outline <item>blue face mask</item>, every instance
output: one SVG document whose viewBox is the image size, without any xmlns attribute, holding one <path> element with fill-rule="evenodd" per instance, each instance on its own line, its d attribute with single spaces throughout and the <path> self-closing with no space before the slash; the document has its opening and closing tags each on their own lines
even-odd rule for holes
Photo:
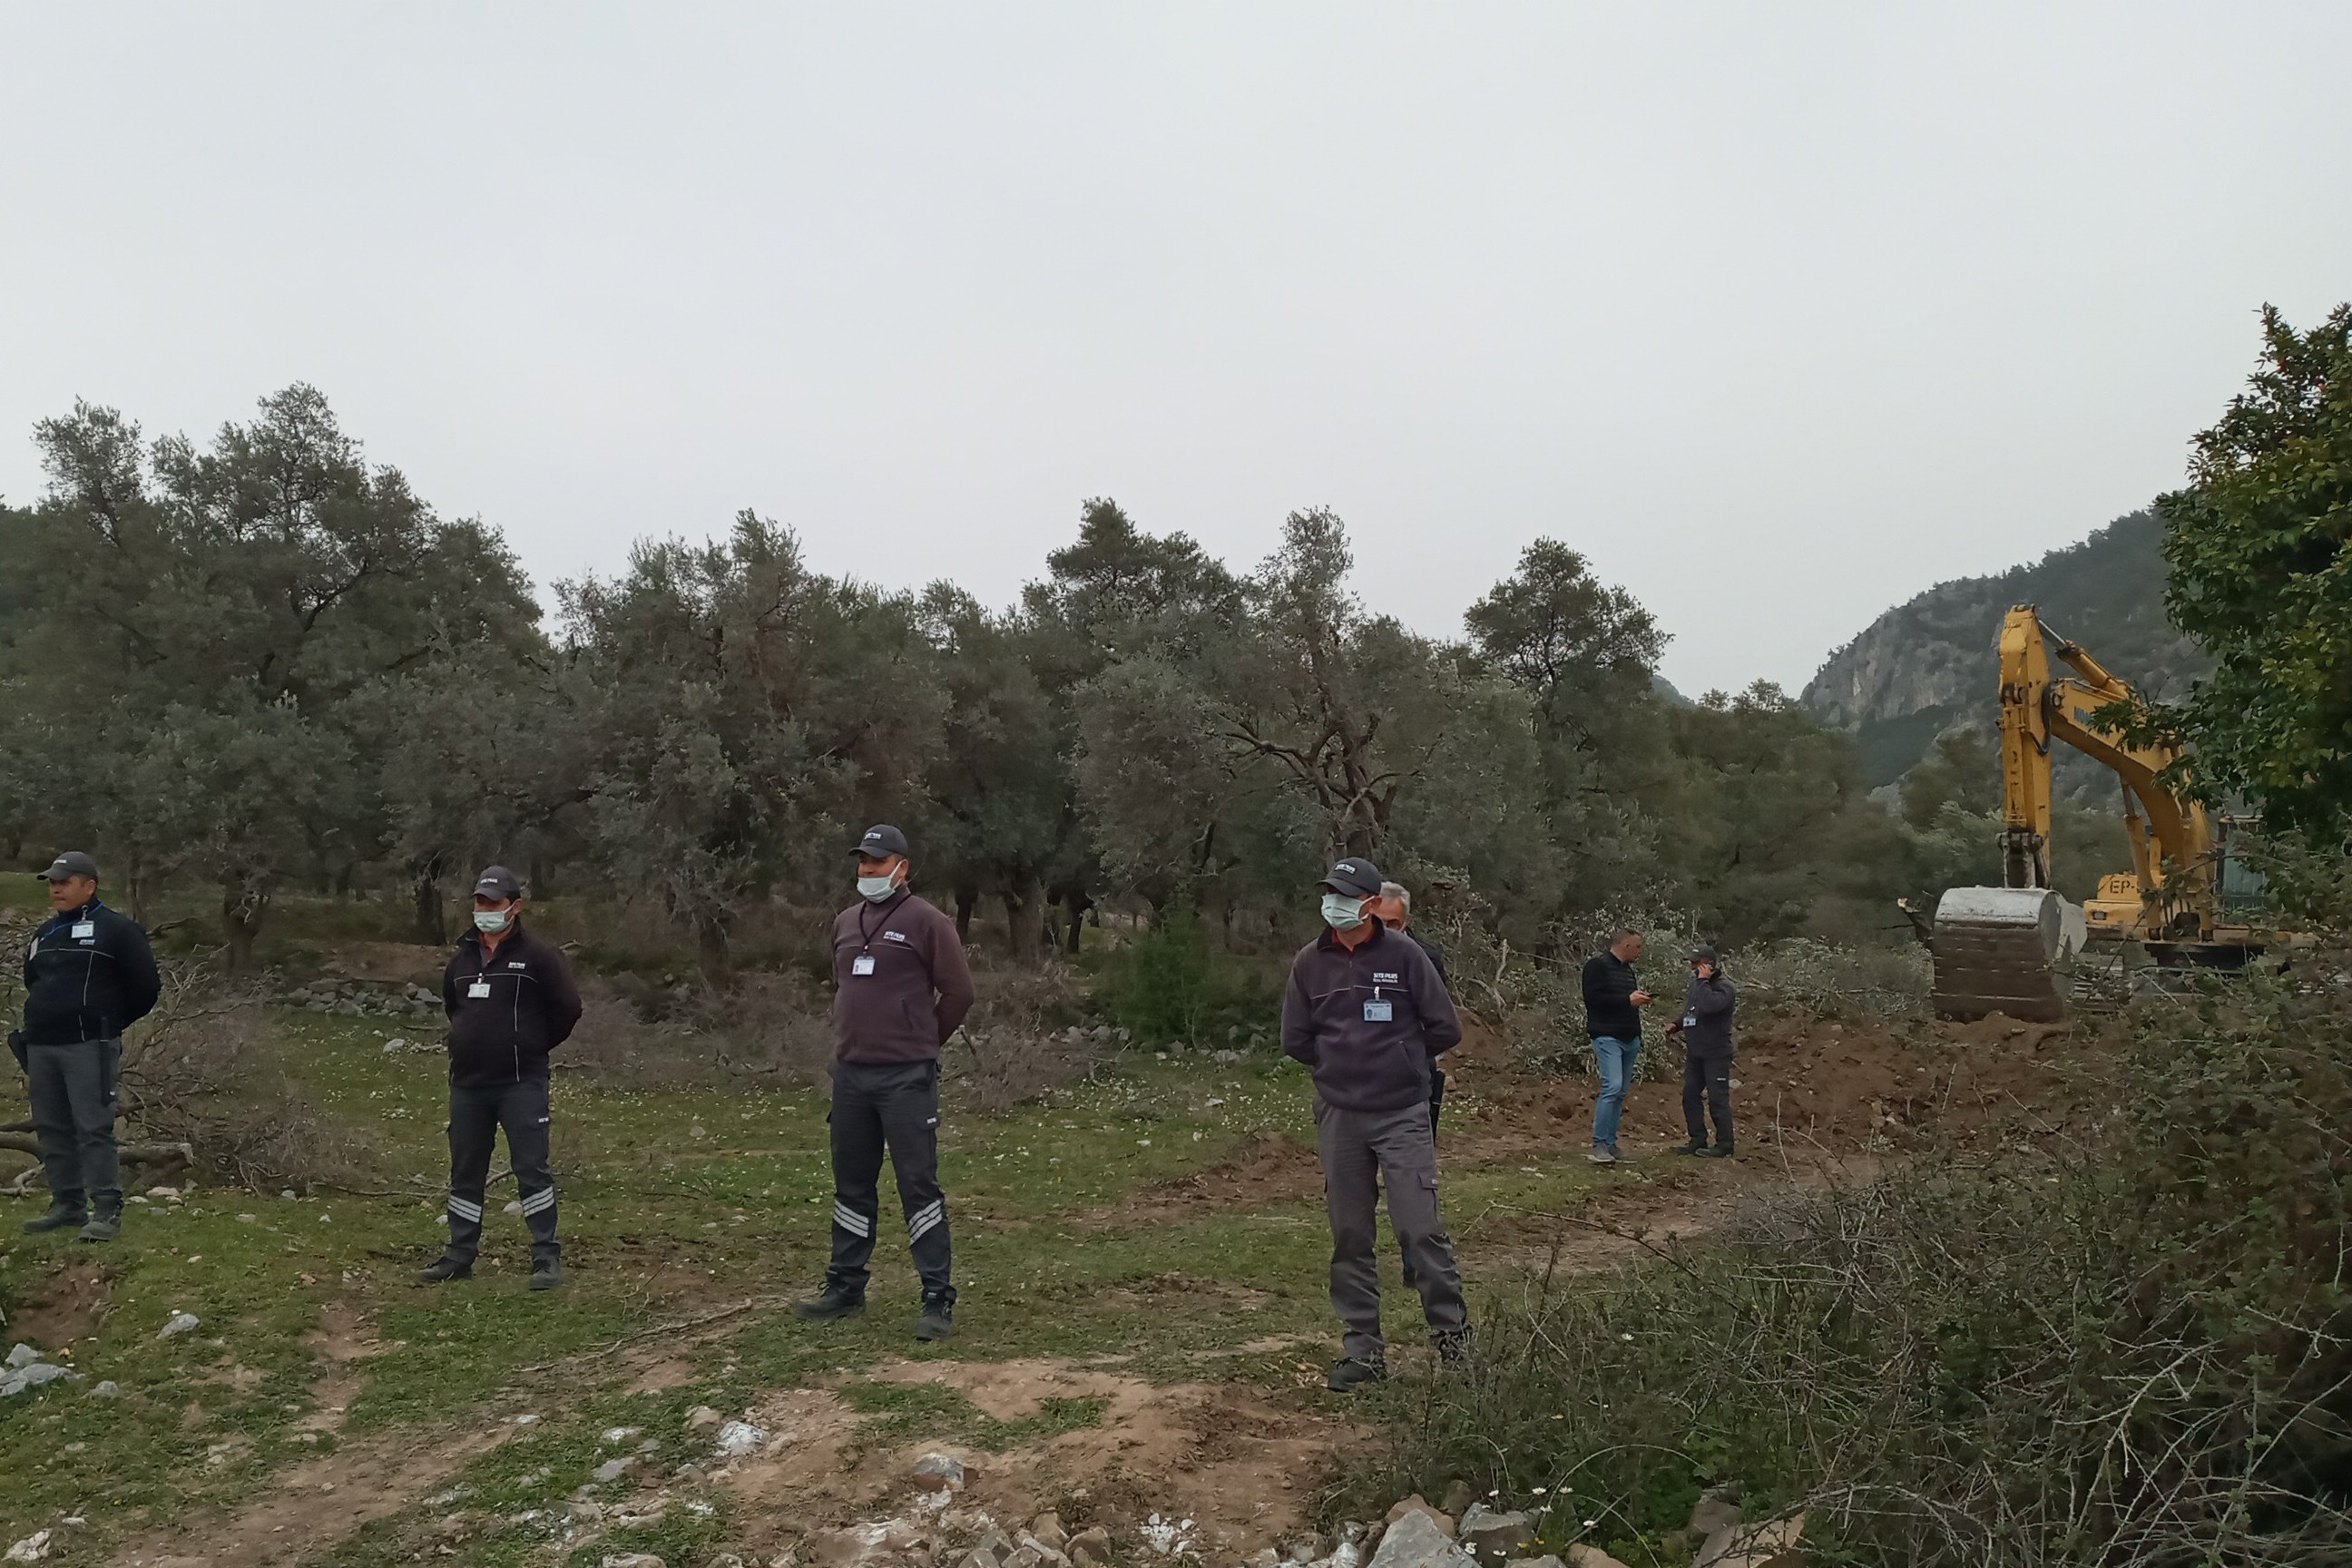
<svg viewBox="0 0 2352 1568">
<path fill-rule="evenodd" d="M 498 934 L 506 931 L 511 923 L 514 912 L 510 910 L 477 910 L 472 916 L 478 931 L 489 934 Z"/>
<path fill-rule="evenodd" d="M 1366 917 L 1364 910 L 1366 900 L 1360 897 L 1353 897 L 1326 891 L 1321 900 L 1321 915 L 1325 923 L 1336 931 L 1350 931 L 1362 924 Z"/>
<path fill-rule="evenodd" d="M 898 888 L 895 874 L 871 877 L 861 876 L 857 879 L 857 889 L 862 898 L 871 902 L 880 902 L 889 898 Z"/>
</svg>

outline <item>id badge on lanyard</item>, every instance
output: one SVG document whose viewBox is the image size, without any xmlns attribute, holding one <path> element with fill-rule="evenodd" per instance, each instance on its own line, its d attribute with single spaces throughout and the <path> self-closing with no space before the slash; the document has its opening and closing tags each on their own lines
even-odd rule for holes
<svg viewBox="0 0 2352 1568">
<path fill-rule="evenodd" d="M 474 999 L 482 999 L 489 997 L 491 994 L 491 986 L 487 978 L 478 978 L 468 986 L 467 996 Z"/>
<path fill-rule="evenodd" d="M 1393 1020 L 1393 1001 L 1376 994 L 1363 1003 L 1363 1017 L 1366 1022 L 1387 1023 Z"/>
<path fill-rule="evenodd" d="M 94 921 L 87 921 L 76 922 L 70 929 L 71 937 L 78 940 L 89 940 L 94 938 L 95 931 Z"/>
<path fill-rule="evenodd" d="M 876 973 L 877 958 L 869 952 L 853 956 L 851 973 L 855 976 L 867 976 Z"/>
</svg>

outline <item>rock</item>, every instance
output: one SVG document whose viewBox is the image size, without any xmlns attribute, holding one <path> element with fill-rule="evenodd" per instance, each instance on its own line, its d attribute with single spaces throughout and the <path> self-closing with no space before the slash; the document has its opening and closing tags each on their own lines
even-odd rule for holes
<svg viewBox="0 0 2352 1568">
<path fill-rule="evenodd" d="M 164 1340 L 192 1331 L 200 1325 L 200 1321 L 195 1315 L 179 1311 L 163 1328 L 157 1335 L 158 1340 Z"/>
<path fill-rule="evenodd" d="M 917 1486 L 929 1491 L 960 1491 L 966 1483 L 966 1471 L 962 1464 L 951 1457 L 941 1453 L 932 1452 L 919 1457 L 912 1469 L 912 1479 Z"/>
<path fill-rule="evenodd" d="M 509 1215 L 520 1215 L 524 1212 L 522 1204 L 518 1200 L 509 1200 L 503 1207 L 502 1213 Z"/>
<path fill-rule="evenodd" d="M 39 1360 L 40 1352 L 29 1344 L 20 1342 L 12 1346 L 5 1358 L 5 1366 L 11 1370 L 19 1369 Z"/>
<path fill-rule="evenodd" d="M 642 1435 L 642 1428 L 635 1426 L 614 1426 L 604 1430 L 600 1435 L 600 1442 L 605 1446 L 616 1446 L 639 1438 Z"/>
<path fill-rule="evenodd" d="M 633 1461 L 625 1457 L 608 1460 L 597 1466 L 592 1472 L 592 1479 L 601 1484 L 607 1484 L 621 1479 L 628 1473 Z"/>
<path fill-rule="evenodd" d="M 1111 1541 L 1108 1530 L 1100 1526 L 1095 1526 L 1079 1532 L 1069 1541 L 1067 1549 L 1074 1563 L 1080 1568 L 1107 1568 L 1111 1559 Z"/>
<path fill-rule="evenodd" d="M 1507 1562 L 1503 1568 L 1566 1568 L 1560 1557 L 1554 1555 L 1546 1555 L 1541 1557 L 1515 1559 Z M 1570 1548 L 1572 1552 L 1580 1549 Z"/>
<path fill-rule="evenodd" d="M 813 1562 L 825 1568 L 862 1568 L 885 1562 L 891 1554 L 890 1538 L 892 1528 L 900 1522 L 893 1521 L 815 1531 L 807 1538 Z"/>
<path fill-rule="evenodd" d="M 1466 1480 L 1456 1479 L 1450 1483 L 1443 1495 L 1440 1507 L 1442 1512 L 1458 1519 L 1478 1499 L 1475 1490 Z"/>
<path fill-rule="evenodd" d="M 1483 1563 L 1498 1564 L 1514 1556 L 1531 1543 L 1534 1532 L 1532 1517 L 1522 1511 L 1498 1511 L 1480 1503 L 1472 1505 L 1462 1517 L 1456 1538 Z"/>
<path fill-rule="evenodd" d="M 1800 1568 L 1804 1557 L 1801 1540 L 1805 1515 L 1801 1513 L 1790 1517 L 1727 1529 L 1710 1537 L 1695 1560 L 1695 1568 Z"/>
<path fill-rule="evenodd" d="M 1279 1568 L 1284 1561 L 1282 1554 L 1276 1547 L 1266 1547 L 1254 1553 L 1244 1561 L 1244 1568 Z"/>
<path fill-rule="evenodd" d="M 959 1561 L 961 1568 L 1002 1568 L 1001 1561 L 995 1554 L 983 1548 L 974 1548 L 965 1553 Z"/>
<path fill-rule="evenodd" d="M 388 1041 L 380 1047 L 381 1054 L 395 1054 L 406 1048 L 407 1041 L 399 1037 Z"/>
<path fill-rule="evenodd" d="M 1298 1565 L 1314 1563 L 1327 1555 L 1328 1543 L 1320 1534 L 1311 1533 L 1287 1545 L 1286 1552 L 1288 1561 Z"/>
<path fill-rule="evenodd" d="M 666 1560 L 651 1553 L 630 1552 L 605 1554 L 601 1560 L 599 1568 L 668 1568 Z"/>
<path fill-rule="evenodd" d="M 746 1421 L 732 1420 L 725 1422 L 719 1429 L 716 1437 L 716 1450 L 719 1456 L 729 1458 L 742 1458 L 757 1452 L 765 1443 L 768 1436 L 764 1429 Z"/>
<path fill-rule="evenodd" d="M 1442 1533 L 1450 1539 L 1454 1533 L 1454 1517 L 1432 1507 L 1418 1494 L 1413 1494 L 1393 1506 L 1385 1517 L 1384 1523 L 1392 1528 L 1409 1514 L 1417 1513 L 1428 1518 L 1437 1526 Z"/>
<path fill-rule="evenodd" d="M 684 1418 L 684 1428 L 690 1433 L 715 1432 L 724 1425 L 725 1419 L 719 1412 L 708 1405 L 698 1405 L 690 1408 Z"/>
<path fill-rule="evenodd" d="M 111 1399 L 120 1397 L 121 1392 L 118 1384 L 110 1380 L 100 1382 L 89 1390 L 90 1397 Z"/>
<path fill-rule="evenodd" d="M 702 1568 L 747 1568 L 745 1561 L 740 1555 L 733 1552 L 719 1552 L 707 1560 Z"/>
<path fill-rule="evenodd" d="M 52 1537 L 52 1531 L 43 1529 L 9 1545 L 5 1554 L 5 1561 L 12 1563 L 32 1563 L 47 1560 Z"/>
<path fill-rule="evenodd" d="M 1057 1514 L 1051 1511 L 1039 1515 L 1031 1526 L 1029 1533 L 1039 1545 L 1054 1552 L 1063 1552 L 1067 1546 L 1069 1538 Z"/>
<path fill-rule="evenodd" d="M 1734 1484 L 1706 1489 L 1694 1507 L 1687 1527 L 1695 1542 L 1703 1542 L 1719 1531 L 1737 1526 L 1741 1518 L 1738 1501 L 1739 1488 Z"/>
<path fill-rule="evenodd" d="M 1454 1542 L 1423 1502 L 1416 1509 L 1410 1508 L 1392 1518 L 1371 1561 L 1372 1568 L 1474 1568 L 1476 1560 Z"/>
<path fill-rule="evenodd" d="M 1568 1547 L 1566 1553 L 1566 1568 L 1627 1568 L 1623 1563 L 1599 1548 L 1588 1545 L 1580 1544 Z"/>
</svg>

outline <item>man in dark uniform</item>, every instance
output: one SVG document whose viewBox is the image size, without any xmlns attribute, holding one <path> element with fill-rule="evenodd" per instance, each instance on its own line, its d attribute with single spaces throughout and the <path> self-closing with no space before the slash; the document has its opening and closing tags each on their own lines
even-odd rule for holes
<svg viewBox="0 0 2352 1568">
<path fill-rule="evenodd" d="M 1423 950 L 1372 912 L 1382 885 L 1378 868 L 1360 856 L 1339 860 L 1322 884 L 1324 931 L 1297 954 L 1284 994 L 1282 1048 L 1311 1069 L 1316 1089 L 1315 1113 L 1333 1247 L 1328 1279 L 1332 1303 L 1344 1326 L 1342 1354 L 1326 1381 L 1332 1391 L 1347 1392 L 1386 1376 L 1375 1245 L 1377 1205 L 1384 1186 L 1392 1226 L 1405 1247 L 1434 1343 L 1444 1360 L 1456 1363 L 1467 1356 L 1469 1328 L 1458 1269 L 1440 1211 L 1435 1155 L 1429 1118 L 1431 1062 L 1460 1039 L 1460 1026 L 1449 996 Z"/>
<path fill-rule="evenodd" d="M 46 1213 L 23 1224 L 26 1233 L 41 1233 L 77 1226 L 84 1241 L 105 1242 L 119 1237 L 122 1200 L 114 1123 L 122 1032 L 151 1011 L 160 995 L 160 976 L 147 937 L 136 923 L 99 901 L 97 866 L 87 853 L 68 850 L 41 875 L 47 882 L 53 915 L 36 933 L 24 960 L 24 1025 L 8 1042 L 26 1075 L 32 1115 L 52 1200 Z"/>
<path fill-rule="evenodd" d="M 1450 977 L 1441 951 L 1418 931 L 1410 928 L 1410 892 L 1400 883 L 1383 880 L 1373 911 L 1385 925 L 1411 938 L 1424 952 L 1450 997 Z M 1431 1057 L 1430 1123 L 1433 1141 L 1448 1079 L 1435 1056 Z M 1400 1243 L 1403 1258 L 1403 1283 L 1408 1291 L 1417 1289 L 1412 1249 Z"/>
<path fill-rule="evenodd" d="M 1669 1037 L 1679 1036 L 1686 1052 L 1683 1102 L 1689 1142 L 1676 1152 L 1703 1157 L 1732 1158 L 1736 1148 L 1730 1100 L 1730 1074 L 1736 1054 L 1731 1027 L 1737 993 L 1722 973 L 1718 956 L 1713 948 L 1701 945 L 1690 954 L 1691 976 L 1681 1017 L 1668 1027 Z M 1709 1146 L 1705 1110 L 1712 1114 L 1717 1142 Z"/>
<path fill-rule="evenodd" d="M 443 1256 L 415 1276 L 424 1284 L 468 1278 L 480 1244 L 487 1176 L 498 1131 L 503 1127 L 531 1247 L 530 1289 L 552 1289 L 562 1279 L 555 1191 L 551 1165 L 550 1052 L 568 1038 L 583 1012 L 580 995 L 560 948 L 521 929 L 524 889 L 515 873 L 501 866 L 490 866 L 478 879 L 474 898 L 474 930 L 462 937 L 444 975 L 443 994 L 448 1021 L 451 1174 L 447 1202 L 448 1238 Z"/>
<path fill-rule="evenodd" d="M 938 1172 L 940 1049 L 970 1012 L 974 994 L 964 951 L 952 920 L 907 888 L 911 868 L 908 840 L 895 826 L 877 825 L 856 845 L 859 902 L 837 916 L 831 934 L 835 993 L 830 1017 L 835 1051 L 829 1125 L 835 1188 L 831 1263 L 820 1292 L 794 1305 L 801 1319 L 834 1319 L 863 1313 L 879 1212 L 878 1176 L 886 1152 L 890 1158 L 922 1294 L 916 1337 L 934 1341 L 951 1335 L 954 1300 L 950 1231 Z"/>
</svg>

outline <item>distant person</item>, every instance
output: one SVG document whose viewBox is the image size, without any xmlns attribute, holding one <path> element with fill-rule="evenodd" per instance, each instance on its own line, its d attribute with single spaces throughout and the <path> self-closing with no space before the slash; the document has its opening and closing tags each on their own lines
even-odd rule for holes
<svg viewBox="0 0 2352 1568">
<path fill-rule="evenodd" d="M 879 1214 L 878 1176 L 886 1151 L 890 1158 L 922 1297 L 915 1337 L 937 1341 L 952 1335 L 955 1300 L 950 1230 L 938 1173 L 939 1085 L 940 1048 L 967 1016 L 975 997 L 966 956 L 952 919 L 908 889 L 911 868 L 908 840 L 895 826 L 870 827 L 856 845 L 858 903 L 836 916 L 832 933 L 835 996 L 831 1016 L 835 1056 L 829 1125 L 835 1190 L 831 1262 L 820 1293 L 794 1304 L 799 1318 L 823 1321 L 863 1313 Z"/>
<path fill-rule="evenodd" d="M 483 870 L 473 891 L 473 930 L 462 935 L 443 978 L 443 998 L 448 1021 L 450 1183 L 447 1202 L 448 1237 L 442 1258 L 417 1273 L 419 1282 L 432 1284 L 470 1277 L 480 1243 L 487 1178 L 498 1132 L 503 1128 L 531 1249 L 530 1289 L 551 1289 L 562 1280 L 552 1171 L 550 1053 L 569 1038 L 582 1014 L 581 997 L 561 949 L 523 929 L 524 888 L 513 871 L 496 864 Z"/>
<path fill-rule="evenodd" d="M 68 850 L 39 876 L 47 881 L 52 917 L 36 931 L 23 964 L 23 1028 L 9 1035 L 9 1046 L 26 1073 L 32 1117 L 51 1198 L 46 1213 L 23 1224 L 24 1232 L 37 1234 L 78 1226 L 82 1241 L 107 1242 L 119 1237 L 123 1200 L 114 1126 L 122 1033 L 152 1010 L 160 995 L 160 976 L 147 936 L 134 921 L 100 902 L 97 865 L 87 853 Z"/>
<path fill-rule="evenodd" d="M 1730 1074 L 1736 1054 L 1731 1027 L 1737 993 L 1722 973 L 1718 956 L 1710 946 L 1695 948 L 1688 960 L 1692 972 L 1681 1016 L 1668 1027 L 1669 1037 L 1679 1035 L 1686 1053 L 1682 1101 L 1689 1141 L 1678 1152 L 1694 1156 L 1728 1158 L 1734 1154 L 1734 1133 L 1730 1100 Z M 1711 1111 L 1716 1141 L 1708 1144 L 1706 1115 Z"/>
<path fill-rule="evenodd" d="M 1600 1079 L 1588 1160 L 1605 1165 L 1625 1160 L 1617 1143 L 1621 1114 L 1641 1047 L 1641 1009 L 1654 998 L 1641 986 L 1633 966 L 1643 946 L 1642 934 L 1622 926 L 1613 934 L 1608 948 L 1587 962 L 1582 970 L 1581 982 L 1587 1023 Z"/>
<path fill-rule="evenodd" d="M 1328 1371 L 1328 1387 L 1344 1393 L 1386 1376 L 1376 1245 L 1377 1206 L 1384 1186 L 1391 1225 L 1407 1257 L 1436 1348 L 1449 1364 L 1465 1359 L 1469 1342 L 1467 1313 L 1454 1251 L 1441 1217 L 1430 1114 L 1432 1063 L 1461 1038 L 1461 1026 L 1437 971 L 1419 944 L 1385 925 L 1373 910 L 1383 887 L 1378 868 L 1359 856 L 1339 860 L 1321 884 L 1324 931 L 1297 954 L 1285 991 L 1281 1029 L 1284 1051 L 1311 1068 L 1316 1090 L 1314 1110 L 1333 1247 L 1328 1279 L 1333 1308 L 1344 1325 L 1343 1355 Z"/>
<path fill-rule="evenodd" d="M 1410 892 L 1401 884 L 1384 880 L 1373 910 L 1383 924 L 1410 937 L 1424 952 L 1450 997 L 1450 978 L 1441 950 L 1410 927 Z M 1433 1054 L 1430 1064 L 1431 1088 L 1429 1105 L 1432 1135 L 1433 1140 L 1447 1082 L 1447 1075 L 1443 1071 L 1437 1057 Z M 1403 1256 L 1403 1283 L 1408 1291 L 1417 1289 L 1412 1250 L 1399 1243 Z"/>
</svg>

